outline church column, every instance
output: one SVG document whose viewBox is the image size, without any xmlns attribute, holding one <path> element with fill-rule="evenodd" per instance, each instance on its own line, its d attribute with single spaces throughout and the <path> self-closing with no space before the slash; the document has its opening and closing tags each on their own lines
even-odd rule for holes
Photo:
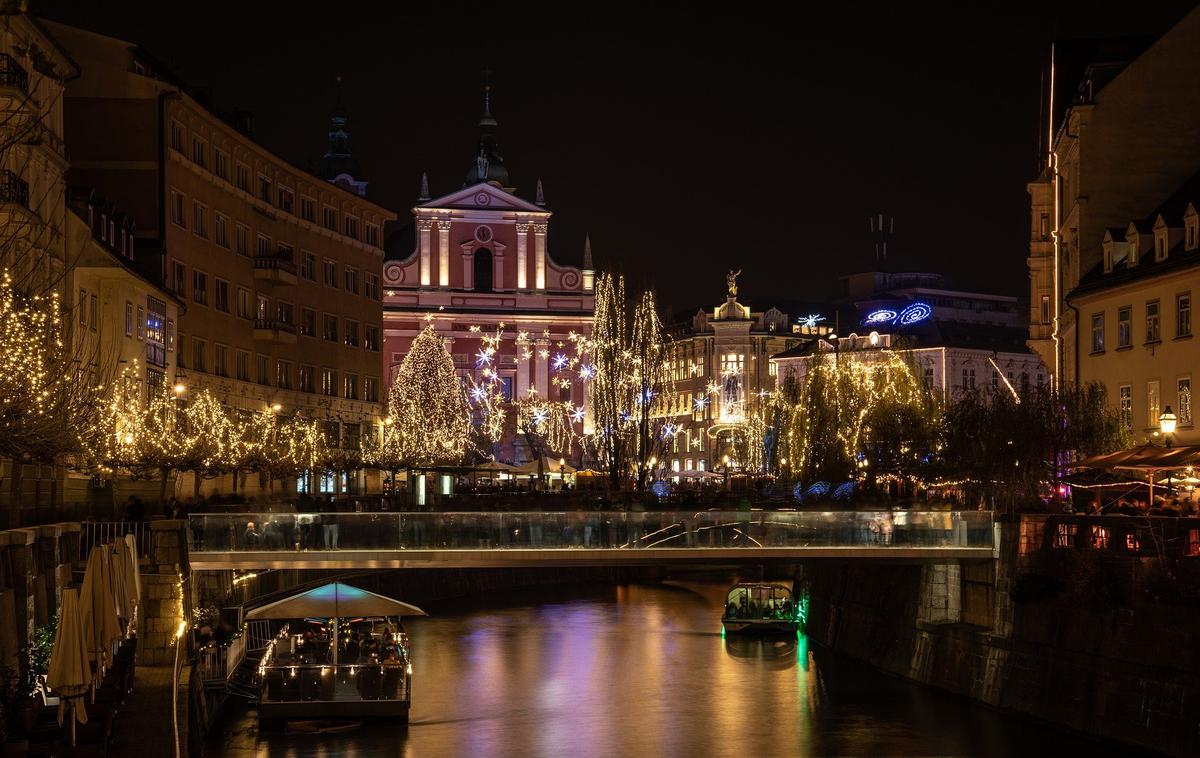
<svg viewBox="0 0 1200 758">
<path fill-rule="evenodd" d="M 525 358 L 525 346 L 518 345 L 516 356 L 517 369 L 516 378 L 516 386 L 514 395 L 514 399 L 519 399 L 524 398 L 528 395 L 529 381 L 529 358 Z"/>
<path fill-rule="evenodd" d="M 433 223 L 431 219 L 417 219 L 420 257 L 420 286 L 429 286 L 431 282 L 431 231 Z"/>
<path fill-rule="evenodd" d="M 473 273 L 473 265 L 474 250 L 470 250 L 464 249 L 462 257 L 463 265 L 463 288 L 469 290 L 474 288 Z"/>
<path fill-rule="evenodd" d="M 546 285 L 546 237 L 548 226 L 547 224 L 534 224 L 535 238 L 536 290 L 544 290 Z"/>
<path fill-rule="evenodd" d="M 504 254 L 502 245 L 496 244 L 493 249 L 494 278 L 493 287 L 494 291 L 501 291 L 507 289 L 505 284 L 504 275 Z"/>
<path fill-rule="evenodd" d="M 548 370 L 549 368 L 548 351 L 550 343 L 548 339 L 542 338 L 535 341 L 534 355 L 535 367 L 535 386 L 540 397 L 546 400 L 551 399 L 550 394 Z"/>
<path fill-rule="evenodd" d="M 523 290 L 527 288 L 527 234 L 531 225 L 527 223 L 516 223 L 515 227 L 517 235 L 517 290 Z"/>
<path fill-rule="evenodd" d="M 438 219 L 439 237 L 439 287 L 448 287 L 450 282 L 450 274 L 449 235 L 451 223 L 449 219 Z"/>
</svg>

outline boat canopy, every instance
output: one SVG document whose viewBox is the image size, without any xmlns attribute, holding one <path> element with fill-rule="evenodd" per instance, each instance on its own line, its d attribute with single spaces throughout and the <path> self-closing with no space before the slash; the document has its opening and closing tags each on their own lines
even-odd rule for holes
<svg viewBox="0 0 1200 758">
<path fill-rule="evenodd" d="M 246 615 L 246 619 L 294 619 L 318 617 L 427 616 L 423 610 L 415 606 L 339 582 L 333 582 L 268 604 L 251 610 Z"/>
</svg>

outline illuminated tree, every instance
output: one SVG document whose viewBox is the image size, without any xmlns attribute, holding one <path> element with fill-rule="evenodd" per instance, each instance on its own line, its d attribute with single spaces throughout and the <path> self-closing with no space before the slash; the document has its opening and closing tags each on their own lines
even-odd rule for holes
<svg viewBox="0 0 1200 758">
<path fill-rule="evenodd" d="M 639 489 L 645 486 L 650 459 L 658 456 L 677 430 L 670 421 L 673 394 L 668 372 L 666 339 L 652 292 L 646 291 L 632 310 L 626 296 L 624 278 L 604 271 L 597 277 L 595 317 L 589 352 L 592 377 L 589 397 L 595 421 L 589 443 L 594 456 L 602 467 L 607 470 L 614 488 L 625 481 L 630 468 L 634 470 Z"/>
<path fill-rule="evenodd" d="M 394 376 L 389 396 L 388 413 L 396 430 L 396 454 L 408 467 L 458 463 L 464 458 L 471 432 L 470 409 L 452 359 L 441 336 L 429 325 L 417 336 Z"/>
</svg>

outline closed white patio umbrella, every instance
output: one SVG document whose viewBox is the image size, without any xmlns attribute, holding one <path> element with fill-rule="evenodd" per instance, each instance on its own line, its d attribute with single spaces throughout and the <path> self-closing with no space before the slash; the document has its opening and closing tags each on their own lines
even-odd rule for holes
<svg viewBox="0 0 1200 758">
<path fill-rule="evenodd" d="M 59 717 L 61 722 L 62 708 L 69 704 L 72 711 L 71 733 L 74 744 L 75 722 L 87 724 L 87 716 L 82 697 L 88 690 L 91 679 L 91 671 L 83 631 L 78 590 L 69 588 L 63 590 L 58 624 L 47 675 L 47 685 L 61 700 Z"/>
<path fill-rule="evenodd" d="M 99 676 L 107 660 L 107 652 L 111 643 L 119 639 L 121 635 L 117 614 L 116 602 L 112 592 L 111 569 L 108 546 L 93 548 L 89 556 L 80 593 L 80 603 L 83 632 L 89 662 L 95 664 L 95 675 Z"/>
</svg>

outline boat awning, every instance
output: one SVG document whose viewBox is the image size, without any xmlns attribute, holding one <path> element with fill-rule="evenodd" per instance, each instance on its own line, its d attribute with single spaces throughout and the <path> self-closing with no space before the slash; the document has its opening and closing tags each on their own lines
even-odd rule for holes
<svg viewBox="0 0 1200 758">
<path fill-rule="evenodd" d="M 427 616 L 423 610 L 415 606 L 339 582 L 333 582 L 251 610 L 246 615 L 246 619 L 294 619 L 316 617 L 380 616 Z"/>
</svg>

